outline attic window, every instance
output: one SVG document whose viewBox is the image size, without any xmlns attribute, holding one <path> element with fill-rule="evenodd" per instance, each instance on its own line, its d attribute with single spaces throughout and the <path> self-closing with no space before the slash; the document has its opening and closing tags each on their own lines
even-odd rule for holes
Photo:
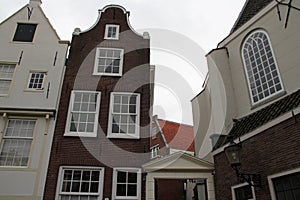
<svg viewBox="0 0 300 200">
<path fill-rule="evenodd" d="M 115 25 L 107 24 L 106 26 L 105 33 L 105 37 L 103 38 L 113 40 L 118 40 L 119 38 L 119 25 Z"/>
<path fill-rule="evenodd" d="M 33 39 L 37 25 L 38 24 L 30 24 L 22 23 L 18 23 L 16 31 L 14 36 L 13 41 L 24 42 L 32 42 L 33 40 Z"/>
</svg>

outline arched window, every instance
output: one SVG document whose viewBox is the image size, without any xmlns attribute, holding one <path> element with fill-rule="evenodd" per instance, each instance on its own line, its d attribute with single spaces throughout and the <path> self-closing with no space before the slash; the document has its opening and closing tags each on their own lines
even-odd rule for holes
<svg viewBox="0 0 300 200">
<path fill-rule="evenodd" d="M 259 30 L 249 35 L 246 39 L 243 45 L 242 50 L 242 56 L 247 77 L 248 83 L 249 88 L 251 96 L 252 104 L 255 104 L 272 96 L 281 91 L 283 91 L 283 87 L 280 76 L 277 66 L 273 51 L 272 52 L 271 44 L 266 32 Z"/>
</svg>

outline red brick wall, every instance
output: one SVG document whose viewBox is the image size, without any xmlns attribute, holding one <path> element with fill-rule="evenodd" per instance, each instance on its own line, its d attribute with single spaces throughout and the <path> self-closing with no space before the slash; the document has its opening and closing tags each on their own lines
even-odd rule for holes
<svg viewBox="0 0 300 200">
<path fill-rule="evenodd" d="M 143 152 L 149 151 L 150 119 L 153 113 L 149 113 L 150 109 L 150 57 L 149 40 L 146 40 L 129 30 L 127 22 L 126 16 L 122 10 L 118 8 L 108 8 L 101 16 L 98 24 L 89 31 L 73 37 L 70 50 L 69 59 L 66 70 L 65 77 L 63 84 L 55 131 L 49 165 L 44 196 L 44 200 L 53 200 L 55 196 L 59 167 L 64 165 L 77 166 L 92 166 L 105 167 L 104 193 L 103 197 L 107 197 L 111 199 L 112 181 L 112 167 L 141 167 L 141 165 L 149 160 L 149 155 Z M 65 125 L 67 119 L 70 94 L 73 89 L 92 90 L 101 91 L 101 103 L 100 108 L 98 133 L 96 138 L 88 138 L 64 137 Z M 110 94 L 112 91 L 135 92 L 141 94 L 140 117 L 140 135 L 141 139 L 136 140 L 120 139 L 106 139 L 109 113 Z M 109 76 L 103 77 L 92 75 L 94 66 L 96 46 L 124 48 L 123 77 L 113 77 Z M 116 41 L 104 41 L 105 24 L 120 24 L 120 40 Z M 145 184 L 143 180 L 142 188 L 143 200 L 144 198 Z"/>
<path fill-rule="evenodd" d="M 242 143 L 242 171 L 250 173 L 259 173 L 262 177 L 262 188 L 255 188 L 256 199 L 263 200 L 271 200 L 270 192 L 267 180 L 267 176 L 296 168 L 300 166 L 300 114 L 295 122 L 295 118 L 291 118 L 257 135 L 243 142 Z M 236 176 L 233 169 L 230 166 L 224 152 L 214 155 L 215 167 L 215 187 L 217 200 L 227 200 L 232 198 L 231 191 L 231 186 L 238 184 Z"/>
</svg>

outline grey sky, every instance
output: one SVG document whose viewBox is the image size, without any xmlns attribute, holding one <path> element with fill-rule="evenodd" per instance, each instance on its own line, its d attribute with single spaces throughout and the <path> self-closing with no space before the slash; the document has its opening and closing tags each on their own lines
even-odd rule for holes
<svg viewBox="0 0 300 200">
<path fill-rule="evenodd" d="M 72 34 L 75 27 L 79 27 L 82 31 L 90 28 L 96 21 L 98 14 L 97 10 L 109 4 L 117 4 L 122 6 L 128 11 L 130 11 L 130 23 L 135 30 L 149 30 L 151 39 L 160 41 L 165 40 L 169 40 L 183 49 L 190 48 L 185 45 L 195 46 L 195 47 L 183 52 L 187 54 L 194 54 L 192 59 L 199 58 L 199 61 L 190 61 L 191 58 L 183 59 L 181 55 L 172 53 L 173 49 L 178 47 L 167 47 L 166 51 L 153 48 L 151 55 L 151 64 L 156 65 L 156 79 L 157 85 L 155 93 L 155 104 L 154 109 L 156 114 L 161 118 L 185 123 L 186 124 L 192 124 L 192 116 L 191 112 L 190 101 L 201 89 L 203 76 L 206 72 L 205 66 L 192 66 L 193 64 L 198 65 L 205 65 L 205 53 L 216 47 L 218 42 L 225 38 L 228 34 L 244 4 L 246 0 L 232 0 L 228 1 L 216 0 L 202 1 L 204 0 L 129 0 L 43 0 L 42 7 L 44 11 L 60 37 L 64 40 L 71 40 Z M 1 22 L 29 2 L 29 0 L 0 0 L 0 20 Z M 163 37 L 152 36 L 158 34 L 163 30 L 170 30 L 164 32 Z M 179 37 L 185 37 L 187 41 L 178 43 Z M 199 50 L 199 56 L 193 50 Z"/>
</svg>

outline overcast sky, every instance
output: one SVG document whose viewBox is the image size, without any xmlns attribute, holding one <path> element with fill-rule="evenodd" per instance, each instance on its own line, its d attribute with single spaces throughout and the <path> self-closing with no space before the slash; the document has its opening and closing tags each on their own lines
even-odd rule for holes
<svg viewBox="0 0 300 200">
<path fill-rule="evenodd" d="M 217 47 L 215 46 L 228 35 L 246 0 L 232 0 L 228 1 L 218 0 L 148 0 L 43 0 L 42 6 L 43 10 L 60 37 L 64 40 L 71 40 L 73 29 L 78 27 L 85 30 L 91 27 L 96 21 L 98 14 L 98 10 L 109 4 L 117 4 L 122 6 L 128 11 L 130 11 L 130 22 L 133 28 L 141 33 L 146 30 L 150 32 L 152 49 L 151 56 L 151 64 L 156 65 L 156 81 L 155 102 L 154 109 L 159 118 L 166 119 L 187 124 L 192 124 L 192 116 L 190 104 L 190 100 L 201 91 L 201 86 L 204 78 L 207 72 L 206 68 L 204 55 L 212 49 Z M 1 22 L 29 2 L 29 0 L 0 0 L 0 20 Z"/>
</svg>

